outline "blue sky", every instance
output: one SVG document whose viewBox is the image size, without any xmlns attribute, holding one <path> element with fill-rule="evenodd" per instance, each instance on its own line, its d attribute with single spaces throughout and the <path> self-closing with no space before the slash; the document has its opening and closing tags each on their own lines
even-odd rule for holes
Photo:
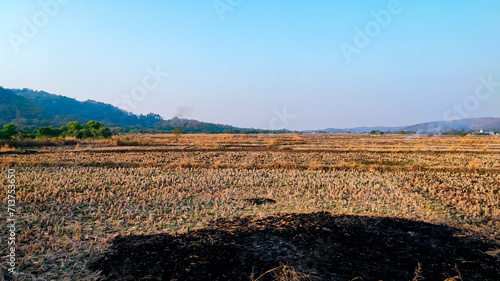
<svg viewBox="0 0 500 281">
<path fill-rule="evenodd" d="M 341 128 L 357 126 L 387 125 L 392 126 L 455 118 L 488 116 L 500 117 L 500 83 L 500 1 L 394 1 L 277 1 L 254 0 L 181 1 L 13 0 L 1 0 L 0 5 L 0 86 L 8 88 L 31 88 L 84 100 L 91 99 L 113 104 L 137 113 L 155 112 L 166 118 L 176 116 L 244 127 L 303 129 Z"/>
</svg>

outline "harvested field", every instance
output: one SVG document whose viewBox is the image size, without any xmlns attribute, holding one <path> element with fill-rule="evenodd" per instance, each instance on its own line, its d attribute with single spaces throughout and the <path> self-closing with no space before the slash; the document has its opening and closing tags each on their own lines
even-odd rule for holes
<svg viewBox="0 0 500 281">
<path fill-rule="evenodd" d="M 143 135 L 106 141 L 86 142 L 76 145 L 18 148 L 0 154 L 2 174 L 7 175 L 7 168 L 16 169 L 18 213 L 18 280 L 41 278 L 48 280 L 115 280 L 118 273 L 126 280 L 199 280 L 249 280 L 277 267 L 259 280 L 272 280 L 279 273 L 295 271 L 329 280 L 412 280 L 420 275 L 430 280 L 443 280 L 460 276 L 465 280 L 499 280 L 500 247 L 500 138 L 495 136 L 455 138 L 429 138 L 398 135 L 377 136 L 363 135 L 183 135 L 177 140 L 168 135 Z M 239 254 L 239 260 L 228 260 L 224 250 Z M 142 266 L 151 268 L 150 279 L 140 273 Z M 12 280 L 4 267 L 0 267 L 0 276 Z M 141 251 L 145 247 L 151 247 L 150 256 Z M 325 242 L 324 252 L 314 248 Z M 7 229 L 2 229 L 1 238 L 8 236 Z M 7 206 L 6 188 L 1 193 Z M 202 279 L 203 274 L 212 274 L 210 278 Z M 158 253 L 165 248 L 168 254 Z M 208 242 L 206 235 L 214 239 Z"/>
</svg>

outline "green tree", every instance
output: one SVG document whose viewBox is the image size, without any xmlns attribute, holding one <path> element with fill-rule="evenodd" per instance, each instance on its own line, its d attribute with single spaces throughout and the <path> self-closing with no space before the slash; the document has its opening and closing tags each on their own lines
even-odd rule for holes
<svg viewBox="0 0 500 281">
<path fill-rule="evenodd" d="M 84 129 L 92 134 L 93 138 L 97 139 L 100 138 L 107 138 L 111 137 L 111 131 L 101 123 L 97 121 L 88 121 Z"/>
<path fill-rule="evenodd" d="M 22 127 L 19 131 L 19 137 L 20 139 L 27 138 L 34 139 L 36 136 L 36 132 L 32 132 L 34 131 L 28 127 Z"/>
<path fill-rule="evenodd" d="M 106 127 L 103 127 L 99 128 L 96 132 L 98 138 L 107 138 L 111 137 L 112 134 L 111 133 L 110 129 Z"/>
<path fill-rule="evenodd" d="M 12 139 L 17 133 L 16 128 L 18 127 L 14 124 L 12 123 L 8 123 L 10 124 L 3 125 L 3 130 L 0 131 L 0 139 Z"/>
<path fill-rule="evenodd" d="M 78 132 L 79 130 L 83 129 L 83 126 L 77 121 L 72 121 L 67 124 L 67 127 L 69 131 L 74 131 Z"/>
<path fill-rule="evenodd" d="M 179 128 L 175 128 L 172 130 L 172 134 L 173 134 L 177 136 L 178 136 L 185 133 L 184 132 L 182 129 Z"/>
<path fill-rule="evenodd" d="M 80 123 L 76 121 L 71 121 L 73 122 L 69 122 L 65 127 L 67 128 L 66 135 L 67 136 L 79 137 L 78 136 L 80 131 L 81 129 L 82 131 L 83 127 Z"/>
<path fill-rule="evenodd" d="M 4 130 L 0 131 L 0 139 L 7 139 L 9 138 L 8 134 L 4 131 L 2 131 Z"/>
<path fill-rule="evenodd" d="M 85 129 L 81 129 L 76 135 L 77 138 L 82 139 L 90 138 L 94 138 L 94 136 L 89 130 Z"/>
<path fill-rule="evenodd" d="M 182 129 L 178 128 L 174 128 L 172 131 L 172 134 L 174 134 L 176 142 L 177 141 L 178 141 L 181 134 L 185 133 L 184 132 Z"/>
<path fill-rule="evenodd" d="M 67 126 L 61 126 L 60 130 L 59 128 L 60 136 L 62 137 L 66 137 L 68 134 L 68 130 Z"/>
<path fill-rule="evenodd" d="M 101 123 L 97 121 L 88 121 L 86 125 L 85 124 L 85 129 L 89 130 L 89 131 L 93 129 L 97 130 L 98 129 L 101 127 L 103 127 L 105 126 Z"/>
<path fill-rule="evenodd" d="M 3 126 L 3 130 L 0 131 L 0 139 L 9 139 L 14 138 L 17 133 L 16 128 L 18 126 L 14 125 L 16 124 L 10 123 Z"/>
<path fill-rule="evenodd" d="M 10 123 L 3 126 L 3 131 L 10 137 L 11 137 L 17 134 L 16 128 L 18 127 L 15 125 L 16 124 Z"/>
<path fill-rule="evenodd" d="M 53 126 L 49 126 L 45 127 L 41 127 L 37 129 L 36 133 L 36 137 L 39 138 L 47 138 L 58 137 L 60 134 L 60 130 L 56 128 Z"/>
<path fill-rule="evenodd" d="M 14 125 L 16 124 L 10 123 L 3 126 L 3 130 L 0 131 L 0 139 L 10 139 L 14 137 L 17 133 L 16 128 L 18 126 Z"/>
</svg>

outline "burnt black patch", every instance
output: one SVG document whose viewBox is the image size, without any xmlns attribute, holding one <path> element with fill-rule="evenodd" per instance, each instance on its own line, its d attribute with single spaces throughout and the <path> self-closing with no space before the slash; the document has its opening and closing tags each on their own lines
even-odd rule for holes
<svg viewBox="0 0 500 281">
<path fill-rule="evenodd" d="M 262 219 L 239 218 L 218 220 L 208 227 L 183 234 L 117 237 L 106 255 L 90 265 L 91 270 L 102 271 L 103 280 L 248 280 L 253 272 L 255 277 L 281 264 L 294 267 L 296 271 L 329 280 L 351 280 L 360 276 L 364 281 L 377 280 L 442 280 L 459 275 L 458 270 L 463 280 L 500 280 L 500 259 L 485 253 L 495 249 L 495 244 L 476 238 L 460 236 L 458 229 L 397 218 L 373 218 L 353 216 L 333 216 L 327 213 L 290 214 Z M 268 274 L 258 280 L 272 280 L 273 274 Z"/>
</svg>

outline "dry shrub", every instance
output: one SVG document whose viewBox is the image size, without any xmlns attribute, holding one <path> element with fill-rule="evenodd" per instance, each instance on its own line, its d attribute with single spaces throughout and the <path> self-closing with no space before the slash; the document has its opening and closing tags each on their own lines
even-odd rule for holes
<svg viewBox="0 0 500 281">
<path fill-rule="evenodd" d="M 9 147 L 9 144 L 5 144 L 0 147 L 0 152 L 10 152 L 15 151 L 15 148 L 13 147 Z"/>
</svg>

